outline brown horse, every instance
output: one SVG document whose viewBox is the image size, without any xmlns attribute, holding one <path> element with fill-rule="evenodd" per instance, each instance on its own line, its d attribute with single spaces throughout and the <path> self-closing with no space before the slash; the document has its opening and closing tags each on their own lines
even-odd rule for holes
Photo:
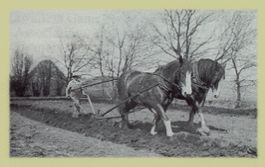
<svg viewBox="0 0 265 167">
<path fill-rule="evenodd" d="M 175 94 L 175 98 L 182 99 L 186 100 L 187 104 L 191 106 L 192 108 L 188 122 L 190 126 L 193 126 L 193 122 L 195 113 L 198 113 L 200 117 L 201 121 L 201 128 L 198 129 L 198 133 L 199 132 L 204 135 L 209 134 L 210 131 L 206 124 L 201 110 L 200 107 L 204 104 L 205 100 L 207 94 L 209 89 L 212 89 L 215 98 L 219 97 L 220 89 L 219 84 L 221 80 L 225 79 L 225 64 L 220 64 L 217 62 L 210 59 L 200 59 L 200 60 L 192 64 L 192 95 L 190 96 L 185 96 L 185 98 L 182 94 L 178 93 Z"/>
<path fill-rule="evenodd" d="M 172 136 L 173 134 L 170 121 L 168 117 L 165 112 L 168 106 L 172 101 L 174 97 L 175 92 L 179 92 L 183 97 L 185 97 L 192 93 L 191 84 L 191 64 L 186 61 L 175 60 L 171 62 L 166 65 L 161 67 L 153 73 L 148 73 L 137 71 L 133 71 L 122 74 L 118 80 L 118 90 L 119 100 L 122 101 L 128 98 L 133 97 L 118 108 L 122 118 L 122 123 L 130 127 L 128 118 L 129 110 L 133 108 L 138 105 L 142 105 L 148 108 L 152 112 L 154 113 L 154 117 L 153 126 L 150 133 L 154 135 L 157 134 L 155 130 L 157 122 L 161 119 L 163 120 L 166 130 L 167 136 Z M 148 90 L 144 92 L 143 90 Z"/>
</svg>

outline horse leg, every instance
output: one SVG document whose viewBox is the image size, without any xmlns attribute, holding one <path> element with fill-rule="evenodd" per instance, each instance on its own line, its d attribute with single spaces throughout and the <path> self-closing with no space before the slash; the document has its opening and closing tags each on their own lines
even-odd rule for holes
<svg viewBox="0 0 265 167">
<path fill-rule="evenodd" d="M 166 129 L 166 135 L 170 137 L 174 135 L 174 134 L 171 127 L 171 123 L 165 112 L 165 111 L 161 105 L 159 104 L 157 104 L 154 108 L 158 113 L 159 117 L 161 117 L 161 119 L 162 119 Z"/>
<path fill-rule="evenodd" d="M 209 135 L 210 131 L 210 130 L 206 124 L 202 111 L 199 107 L 198 109 L 198 113 L 201 120 L 201 128 L 197 129 L 199 130 L 197 131 L 203 135 Z"/>
<path fill-rule="evenodd" d="M 191 128 L 193 126 L 194 116 L 196 112 L 196 111 L 195 107 L 192 107 L 192 111 L 191 109 L 189 116 L 188 124 Z"/>
<path fill-rule="evenodd" d="M 169 106 L 173 100 L 169 101 L 165 104 L 163 106 L 162 104 L 164 111 L 165 112 L 166 112 Z"/>
<path fill-rule="evenodd" d="M 122 121 L 122 126 L 120 127 L 123 127 L 127 126 L 128 128 L 132 128 L 132 126 L 129 121 L 129 117 L 128 114 L 129 116 L 128 112 L 126 112 L 121 115 Z"/>
<path fill-rule="evenodd" d="M 129 122 L 129 117 L 128 115 L 129 109 L 127 109 L 127 105 L 126 104 L 119 107 L 119 111 L 121 116 L 121 120 L 122 119 L 120 124 L 120 128 L 127 126 L 129 128 L 131 128 L 132 127 L 130 123 Z"/>
<path fill-rule="evenodd" d="M 156 111 L 150 108 L 148 109 L 154 114 L 154 118 L 152 123 L 153 125 L 150 131 L 151 135 L 156 135 L 157 134 L 156 129 L 157 126 L 160 119 L 159 114 L 158 116 L 158 112 L 157 114 Z"/>
<path fill-rule="evenodd" d="M 190 97 L 191 98 L 186 98 L 186 102 L 190 107 L 191 105 L 191 110 L 190 112 L 188 122 L 187 120 L 188 126 L 193 127 L 194 116 L 198 110 L 198 108 L 196 104 L 196 100 L 195 102 L 194 98 Z"/>
</svg>

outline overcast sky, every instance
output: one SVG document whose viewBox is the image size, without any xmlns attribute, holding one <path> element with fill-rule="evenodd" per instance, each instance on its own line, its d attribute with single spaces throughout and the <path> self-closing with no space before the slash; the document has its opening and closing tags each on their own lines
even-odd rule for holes
<svg viewBox="0 0 265 167">
<path fill-rule="evenodd" d="M 114 27 L 117 27 L 121 29 L 127 29 L 131 26 L 134 26 L 140 24 L 161 23 L 161 14 L 162 10 L 88 10 L 84 11 L 80 10 L 23 10 L 19 11 L 13 11 L 10 15 L 10 47 L 11 55 L 15 48 L 20 48 L 22 47 L 37 60 L 58 56 L 59 37 L 71 37 L 74 33 L 75 35 L 92 37 L 99 31 L 102 25 L 107 26 L 107 31 Z M 222 24 L 223 19 L 231 17 L 231 11 L 221 11 L 219 10 L 214 13 L 222 13 L 221 17 L 215 17 L 212 22 L 200 28 L 200 38 L 207 38 L 209 34 L 214 30 L 216 34 L 223 29 Z"/>
<path fill-rule="evenodd" d="M 148 11 L 130 11 L 132 12 L 105 10 L 72 11 L 57 10 L 47 11 L 30 11 L 15 11 L 11 13 L 10 18 L 10 26 L 11 24 L 10 33 L 10 46 L 11 52 L 18 47 L 22 47 L 33 56 L 38 60 L 41 59 L 49 58 L 54 56 L 58 56 L 58 50 L 55 48 L 60 45 L 59 42 L 59 37 L 70 37 L 74 34 L 81 36 L 92 36 L 99 31 L 102 25 L 115 26 L 120 27 L 124 26 L 124 22 L 132 17 L 131 24 L 135 24 L 132 22 L 142 22 L 146 20 L 152 20 L 153 16 L 159 14 L 156 12 Z M 126 18 L 126 13 L 128 14 Z"/>
</svg>

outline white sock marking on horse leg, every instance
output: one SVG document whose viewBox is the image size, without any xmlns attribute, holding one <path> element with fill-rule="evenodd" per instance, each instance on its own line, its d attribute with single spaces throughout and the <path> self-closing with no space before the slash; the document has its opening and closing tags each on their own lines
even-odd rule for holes
<svg viewBox="0 0 265 167">
<path fill-rule="evenodd" d="M 160 104 L 158 105 L 157 105 L 160 109 L 162 113 L 161 112 L 162 115 L 161 116 L 165 126 L 166 130 L 167 137 L 168 136 L 170 137 L 173 136 L 174 133 L 173 132 L 171 127 L 171 123 L 169 119 L 168 119 L 162 106 Z"/>
<path fill-rule="evenodd" d="M 201 113 L 203 112 L 199 112 L 199 115 L 201 119 L 201 127 L 203 130 L 204 131 L 208 133 L 209 133 L 209 129 L 206 124 L 204 118 L 203 114 Z"/>
<path fill-rule="evenodd" d="M 152 136 L 153 135 L 156 135 L 158 133 L 155 131 L 156 125 L 153 125 L 150 132 Z"/>
<path fill-rule="evenodd" d="M 169 120 L 163 120 L 166 128 L 166 132 L 167 136 L 171 137 L 171 135 L 172 137 L 174 133 L 173 132 L 171 126 L 171 121 Z"/>
<path fill-rule="evenodd" d="M 150 108 L 150 110 L 154 115 L 153 125 L 150 131 L 151 135 L 156 135 L 157 134 L 156 130 L 156 126 L 157 114 L 155 110 L 154 112 L 154 110 Z"/>
</svg>

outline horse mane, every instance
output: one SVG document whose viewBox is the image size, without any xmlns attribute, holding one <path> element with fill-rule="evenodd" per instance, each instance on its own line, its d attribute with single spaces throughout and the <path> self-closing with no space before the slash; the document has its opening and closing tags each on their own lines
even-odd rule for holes
<svg viewBox="0 0 265 167">
<path fill-rule="evenodd" d="M 173 60 L 175 61 L 172 61 L 168 63 L 165 65 L 160 66 L 153 72 L 156 73 L 161 73 L 161 72 L 165 74 L 169 74 L 173 72 L 171 71 L 176 71 L 174 70 L 179 69 L 181 64 L 180 63 L 178 60 Z"/>
<path fill-rule="evenodd" d="M 198 62 L 198 73 L 201 80 L 207 84 L 211 84 L 213 78 L 215 77 L 216 73 L 217 72 L 221 70 L 224 70 L 221 65 L 217 62 L 210 59 L 200 59 Z M 221 77 L 217 79 L 220 80 L 223 74 L 222 72 L 222 75 L 221 75 L 217 77 Z"/>
<path fill-rule="evenodd" d="M 182 71 L 190 70 L 191 72 L 191 65 L 189 61 L 184 59 L 183 58 L 182 62 L 179 59 L 172 61 L 168 63 L 165 65 L 160 66 L 153 72 L 167 78 L 173 82 L 177 82 L 176 83 L 180 82 L 182 74 L 181 70 Z"/>
</svg>

